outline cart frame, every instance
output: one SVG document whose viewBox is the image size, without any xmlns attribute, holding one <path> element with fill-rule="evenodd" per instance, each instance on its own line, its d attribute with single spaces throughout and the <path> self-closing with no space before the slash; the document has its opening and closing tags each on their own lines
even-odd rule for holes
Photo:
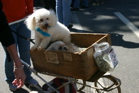
<svg viewBox="0 0 139 93">
<path fill-rule="evenodd" d="M 103 75 L 106 73 L 99 71 L 98 71 L 93 75 L 92 76 L 89 80 L 86 81 L 93 82 L 94 82 L 94 85 L 96 86 L 93 86 L 87 85 L 85 80 L 83 80 L 83 83 L 78 82 L 78 79 L 73 78 L 71 77 L 63 76 L 47 72 L 45 74 L 57 77 L 64 79 L 70 80 L 68 82 L 62 85 L 57 88 L 55 88 L 49 84 L 46 80 L 41 77 L 36 70 L 31 67 L 32 66 L 28 64 L 22 60 L 22 64 L 24 65 L 34 73 L 34 75 L 35 75 L 46 84 L 54 91 L 52 92 L 61 93 L 57 90 L 69 84 L 70 83 L 74 83 L 82 85 L 82 87 L 81 87 L 76 91 L 81 92 L 82 92 L 82 90 L 86 87 L 87 87 L 91 88 L 96 89 L 97 93 L 101 93 L 102 92 L 98 92 L 101 90 L 107 92 L 111 91 L 117 88 L 118 89 L 118 93 L 121 93 L 121 89 L 120 87 L 121 83 L 120 79 L 117 78 L 109 74 Z M 106 88 L 105 87 L 101 88 L 97 87 L 96 84 L 97 83 L 99 78 L 102 78 L 100 77 L 105 77 L 113 81 L 113 84 Z M 37 85 L 30 85 L 38 89 L 39 93 L 51 93 L 47 91 L 43 91 L 41 87 Z M 117 85 L 114 87 L 112 86 Z M 45 73 L 40 73 L 43 74 Z"/>
<path fill-rule="evenodd" d="M 49 84 L 46 80 L 42 78 L 38 73 L 40 73 L 40 72 L 37 71 L 38 71 L 31 67 L 31 65 L 28 64 L 22 60 L 22 64 L 24 65 L 34 73 L 34 75 L 35 75 L 46 84 L 53 90 L 52 92 L 61 93 L 57 90 L 69 84 L 69 83 L 75 83 L 81 85 L 81 87 L 78 89 L 79 92 L 82 92 L 82 91 L 86 87 L 92 88 L 95 89 L 97 91 L 97 93 L 105 93 L 100 91 L 105 91 L 105 92 L 109 92 L 116 89 L 118 90 L 118 93 L 121 93 L 121 88 L 120 88 L 121 82 L 120 79 L 117 78 L 115 77 L 110 74 L 106 74 L 106 72 L 101 72 L 101 71 L 99 71 L 99 69 L 92 75 L 91 78 L 88 79 L 88 80 L 84 80 L 83 78 L 82 81 L 83 81 L 82 83 L 78 82 L 78 79 L 75 78 L 75 77 L 68 77 L 68 76 L 63 76 L 58 74 L 50 73 L 45 71 L 44 73 L 41 73 L 41 74 L 47 74 L 48 75 L 54 76 L 59 78 L 66 79 L 69 81 L 61 86 L 60 86 L 58 88 L 55 88 Z M 106 41 L 109 42 L 111 44 L 110 35 L 109 34 L 96 34 L 96 33 L 90 34 L 90 33 L 86 33 L 85 35 L 84 33 L 77 33 L 75 34 L 75 33 L 71 34 L 72 35 L 72 41 L 78 41 L 78 42 L 74 42 L 76 45 L 77 43 L 82 46 L 83 45 L 84 46 L 85 45 L 85 46 L 88 46 L 88 43 L 90 45 L 91 43 L 87 40 L 92 39 L 92 35 L 94 35 L 96 39 L 97 38 L 98 40 L 95 41 L 92 41 L 92 42 L 97 42 L 98 43 L 98 42 L 103 42 L 103 41 Z M 99 83 L 99 80 L 100 78 L 105 78 L 109 80 L 112 81 L 112 84 L 108 86 L 104 86 Z M 47 91 L 43 91 L 42 88 L 39 85 L 30 85 L 37 88 L 38 89 L 39 93 L 51 93 Z M 88 42 L 83 43 L 82 41 L 84 40 L 80 40 L 81 38 L 80 37 L 85 37 L 86 38 L 86 41 L 88 41 Z M 93 82 L 94 83 L 94 86 L 87 85 L 86 82 L 88 81 L 88 82 Z M 22 36 L 22 38 L 26 39 L 26 40 L 31 41 L 34 44 L 33 39 L 28 39 L 28 38 Z M 92 48 L 92 46 L 89 46 L 87 50 L 89 51 L 91 50 L 91 51 L 94 51 L 91 49 Z M 77 39 L 79 39 L 80 40 L 80 43 L 78 43 L 79 41 Z M 92 59 L 88 61 L 92 61 Z M 98 83 L 100 87 L 98 87 Z M 97 35 L 98 35 L 98 38 Z M 102 36 L 104 36 L 102 37 Z M 86 59 L 86 57 L 85 58 Z M 18 34 L 17 34 L 18 35 Z M 20 35 L 21 36 L 21 35 Z M 95 35 L 96 35 L 96 36 Z M 86 37 L 87 37 L 87 38 Z M 88 38 L 89 37 L 89 38 Z M 87 43 L 87 44 L 86 43 Z M 100 88 L 101 87 L 101 88 Z"/>
</svg>

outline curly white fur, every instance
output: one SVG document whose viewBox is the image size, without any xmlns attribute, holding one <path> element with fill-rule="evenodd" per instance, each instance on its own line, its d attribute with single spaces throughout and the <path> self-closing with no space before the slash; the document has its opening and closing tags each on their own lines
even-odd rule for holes
<svg viewBox="0 0 139 93">
<path fill-rule="evenodd" d="M 28 17 L 25 22 L 28 28 L 28 29 L 33 30 L 37 29 L 35 28 L 37 27 L 41 29 L 42 31 L 46 32 L 52 36 L 48 37 L 44 36 L 43 35 L 36 31 L 35 32 L 35 44 L 31 49 L 31 50 L 38 49 L 38 50 L 45 49 L 51 41 L 52 42 L 59 40 L 62 40 L 64 43 L 69 44 L 71 40 L 70 33 L 69 29 L 65 26 L 59 22 L 58 23 L 57 18 L 53 10 L 47 10 L 43 8 L 41 9 L 36 10 L 33 14 Z"/>
</svg>

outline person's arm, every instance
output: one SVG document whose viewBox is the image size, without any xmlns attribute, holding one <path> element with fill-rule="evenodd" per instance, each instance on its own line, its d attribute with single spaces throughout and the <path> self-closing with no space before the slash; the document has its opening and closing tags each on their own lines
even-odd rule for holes
<svg viewBox="0 0 139 93">
<path fill-rule="evenodd" d="M 25 79 L 26 77 L 24 73 L 23 67 L 20 59 L 18 56 L 16 48 L 16 46 L 17 45 L 13 44 L 7 47 L 6 48 L 11 56 L 12 60 L 13 58 L 14 63 L 14 67 L 15 79 L 13 82 L 14 85 L 19 86 L 16 88 L 21 88 L 24 84 Z"/>
<path fill-rule="evenodd" d="M 24 71 L 22 67 L 22 64 L 19 57 L 18 58 L 18 54 L 17 52 L 15 43 L 14 38 L 11 31 L 10 27 L 9 27 L 5 16 L 2 10 L 2 5 L 1 0 L 0 1 L 0 42 L 1 42 L 3 46 L 5 46 L 11 56 L 11 58 L 12 58 L 14 62 L 14 66 L 15 80 L 13 82 L 14 85 L 18 86 L 18 88 L 22 87 L 24 84 L 25 79 L 26 77 Z"/>
</svg>

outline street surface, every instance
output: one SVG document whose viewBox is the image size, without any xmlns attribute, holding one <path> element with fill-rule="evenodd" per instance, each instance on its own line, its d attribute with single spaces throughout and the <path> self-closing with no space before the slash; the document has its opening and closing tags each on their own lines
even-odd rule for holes
<svg viewBox="0 0 139 93">
<path fill-rule="evenodd" d="M 98 33 L 107 33 L 111 34 L 112 46 L 114 48 L 118 58 L 119 62 L 119 64 L 115 71 L 110 73 L 120 79 L 122 81 L 121 90 L 122 88 L 122 93 L 138 93 L 139 89 L 139 6 L 139 0 L 106 0 L 106 1 L 103 5 L 95 6 L 91 5 L 90 8 L 86 9 L 80 9 L 80 11 L 76 11 L 72 12 L 72 22 L 74 26 L 71 30 L 71 31 L 75 32 Z M 8 86 L 4 80 L 5 79 L 4 68 L 4 55 L 5 55 L 2 47 L 0 45 L 0 59 L 1 63 L 0 68 L 0 93 L 11 93 L 11 92 L 8 87 Z M 22 90 L 14 93 L 29 93 L 29 89 L 28 89 L 24 86 Z M 49 81 L 54 77 L 44 75 L 40 75 L 45 78 L 48 82 Z M 39 81 L 40 85 L 44 83 L 34 75 L 32 75 L 33 77 Z M 31 35 L 34 36 L 34 34 Z"/>
</svg>

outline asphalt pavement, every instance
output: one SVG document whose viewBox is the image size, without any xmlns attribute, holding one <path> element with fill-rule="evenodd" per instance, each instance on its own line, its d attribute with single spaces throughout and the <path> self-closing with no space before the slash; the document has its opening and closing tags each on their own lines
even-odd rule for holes
<svg viewBox="0 0 139 93">
<path fill-rule="evenodd" d="M 138 93 L 139 85 L 138 87 L 139 81 L 138 77 L 139 75 L 139 60 L 138 62 L 139 56 L 139 12 L 138 13 L 139 7 L 138 8 L 139 1 L 137 0 L 106 0 L 106 1 L 103 5 L 95 6 L 91 6 L 90 8 L 86 9 L 82 9 L 79 11 L 77 11 L 75 12 L 79 21 L 81 25 L 81 29 L 77 30 L 78 29 L 74 29 L 72 30 L 78 32 L 101 33 L 108 33 L 111 35 L 112 47 L 114 48 L 117 55 L 119 61 L 119 65 L 118 66 L 113 73 L 112 71 L 111 74 L 115 76 L 120 79 L 121 79 L 122 83 L 121 87 L 122 91 L 122 93 Z"/>
<path fill-rule="evenodd" d="M 70 32 L 92 33 L 108 33 L 111 35 L 112 47 L 114 48 L 118 58 L 119 62 L 119 64 L 115 71 L 110 73 L 120 79 L 122 81 L 121 90 L 122 88 L 122 93 L 138 93 L 139 86 L 139 77 L 138 79 L 139 73 L 139 61 L 138 63 L 139 55 L 139 35 L 138 37 L 139 29 L 138 31 L 139 25 L 139 6 L 138 8 L 139 1 L 137 0 L 106 0 L 105 4 L 93 6 L 95 5 L 90 5 L 90 7 L 85 9 L 81 9 L 78 11 L 72 11 L 71 13 L 72 17 L 71 19 L 71 23 L 73 23 L 73 27 Z M 0 59 L 1 63 L 0 68 L 0 77 L 0 93 L 11 93 L 11 92 L 8 87 L 8 86 L 4 80 L 5 76 L 4 71 L 4 55 L 5 55 L 2 47 L 0 45 Z M 29 93 L 30 90 L 24 86 L 20 91 L 14 93 Z M 44 75 L 40 75 L 43 77 L 48 81 L 55 77 L 53 77 Z M 38 78 L 34 75 L 32 75 L 34 78 L 38 80 L 41 85 L 44 83 Z"/>
</svg>

